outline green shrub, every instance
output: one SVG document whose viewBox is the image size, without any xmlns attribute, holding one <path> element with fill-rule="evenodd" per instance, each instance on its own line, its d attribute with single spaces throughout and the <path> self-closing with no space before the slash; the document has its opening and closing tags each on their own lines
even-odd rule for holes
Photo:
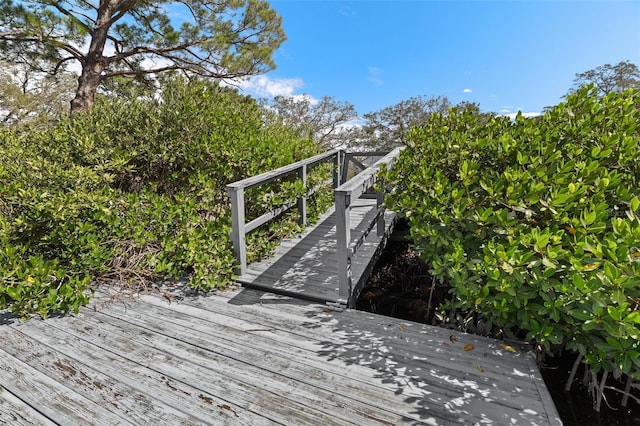
<svg viewBox="0 0 640 426">
<path fill-rule="evenodd" d="M 184 82 L 176 78 L 163 86 L 162 99 L 102 100 L 91 114 L 82 114 L 61 122 L 49 130 L 18 133 L 0 129 L 0 237 L 3 243 L 0 261 L 0 308 L 8 307 L 18 315 L 75 310 L 87 301 L 90 281 L 114 281 L 134 284 L 159 279 L 189 277 L 190 286 L 204 290 L 226 286 L 232 279 L 234 259 L 229 233 L 231 228 L 230 209 L 225 189 L 228 183 L 317 154 L 320 148 L 311 141 L 300 139 L 289 129 L 263 122 L 263 111 L 253 99 L 239 95 L 236 91 L 205 82 Z M 249 216 L 255 217 L 296 196 L 300 188 L 284 179 L 248 194 Z M 250 252 L 255 256 L 264 255 L 274 241 L 297 228 L 294 211 L 276 223 L 257 230 L 251 238 Z M 328 170 L 320 168 L 309 176 L 312 183 L 327 177 Z"/>
<path fill-rule="evenodd" d="M 409 218 L 413 238 L 437 278 L 450 284 L 455 299 L 450 309 L 474 311 L 503 329 L 522 330 L 546 350 L 563 347 L 578 350 L 594 373 L 602 369 L 640 378 L 640 129 L 640 93 L 632 91 L 597 98 L 593 88 L 584 88 L 542 116 L 534 119 L 497 117 L 481 124 L 478 116 L 469 111 L 453 110 L 446 116 L 435 115 L 426 126 L 412 130 L 409 147 L 402 153 L 397 166 L 385 175 L 386 183 L 396 188 L 388 200 L 388 206 Z"/>
</svg>

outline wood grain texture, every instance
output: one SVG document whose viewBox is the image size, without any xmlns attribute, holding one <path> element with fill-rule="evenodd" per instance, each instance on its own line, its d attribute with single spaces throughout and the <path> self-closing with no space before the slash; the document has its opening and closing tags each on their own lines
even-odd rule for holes
<svg viewBox="0 0 640 426">
<path fill-rule="evenodd" d="M 29 405 L 10 392 L 9 390 L 0 385 L 0 424 L 4 425 L 23 426 L 49 426 L 56 424 L 36 411 Z"/>
<path fill-rule="evenodd" d="M 104 304 L 110 298 L 105 290 L 99 290 L 92 304 L 78 315 L 0 325 L 2 367 L 0 371 L 0 422 L 11 418 L 10 424 L 109 425 L 116 424 L 159 425 L 315 425 L 518 424 L 557 425 L 561 424 L 531 354 L 518 346 L 515 353 L 503 349 L 496 340 L 352 310 L 335 308 L 251 289 L 235 289 L 204 296 L 190 296 L 182 287 L 166 287 L 160 292 Z"/>
</svg>

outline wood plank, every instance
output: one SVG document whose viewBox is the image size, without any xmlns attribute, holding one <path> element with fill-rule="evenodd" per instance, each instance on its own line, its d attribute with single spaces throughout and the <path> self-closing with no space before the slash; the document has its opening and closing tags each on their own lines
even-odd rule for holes
<svg viewBox="0 0 640 426">
<path fill-rule="evenodd" d="M 281 284 L 286 286 L 288 284 L 295 286 L 297 281 L 303 287 L 299 290 L 304 291 L 305 282 L 311 287 L 315 286 L 326 287 L 337 287 L 337 280 L 334 274 L 331 274 L 318 272 L 312 275 L 302 271 L 281 270 L 276 268 L 261 270 L 250 270 L 242 276 L 237 278 L 237 282 L 262 282 L 266 285 L 270 285 Z"/>
<path fill-rule="evenodd" d="M 372 323 L 371 328 L 367 327 L 365 335 L 381 330 L 385 331 L 389 329 L 393 332 L 395 326 L 400 332 L 393 338 L 401 338 L 400 346 L 404 340 L 412 348 L 421 343 L 428 343 L 436 347 L 436 352 L 441 351 L 439 347 L 444 343 L 449 344 L 451 336 L 463 342 L 472 343 L 483 343 L 486 339 L 452 330 L 448 330 L 437 327 L 423 326 L 425 328 L 416 328 L 415 324 L 401 320 L 374 315 L 363 320 L 367 323 Z M 255 321 L 259 321 L 267 327 L 272 327 L 276 324 L 285 321 L 287 330 L 292 333 L 297 332 L 302 333 L 301 337 L 310 338 L 320 335 L 314 326 L 311 331 L 306 327 L 299 327 L 295 324 L 287 321 L 287 317 L 282 315 L 287 305 L 278 304 L 268 315 L 263 315 L 259 318 L 252 318 L 250 312 L 244 310 L 242 315 Z M 327 308 L 317 305 L 313 315 L 329 317 L 336 314 L 329 312 L 321 312 Z M 322 335 L 323 340 L 328 338 L 337 344 L 342 340 L 334 332 L 326 336 Z M 307 324 L 311 324 L 311 312 L 305 312 L 305 320 Z M 195 300 L 188 303 L 203 307 L 203 301 Z M 340 314 L 343 317 L 351 315 L 354 311 L 346 311 Z M 269 309 L 269 305 L 263 305 L 259 307 L 261 311 Z M 329 325 L 338 323 L 330 320 L 325 320 Z M 506 351 L 500 350 L 501 356 Z M 490 340 L 495 345 L 496 341 Z M 217 308 L 218 313 L 221 308 Z M 331 339 L 332 335 L 336 339 Z"/>
<path fill-rule="evenodd" d="M 151 393 L 144 393 L 113 378 L 94 370 L 91 366 L 57 352 L 55 347 L 48 346 L 22 333 L 7 333 L 3 342 L 6 350 L 10 350 L 12 355 L 60 383 L 72 388 L 95 403 L 102 406 L 119 417 L 137 424 L 185 424 L 194 419 L 191 414 L 160 403 L 157 389 Z M 182 409 L 178 400 L 175 404 Z"/>
<path fill-rule="evenodd" d="M 337 259 L 333 250 L 322 252 L 318 251 L 310 252 L 300 247 L 296 247 L 280 258 L 273 258 L 251 264 L 247 269 L 253 271 L 266 271 L 273 268 L 285 272 L 290 270 L 307 271 L 336 275 L 337 267 L 336 263 Z"/>
<path fill-rule="evenodd" d="M 236 281 L 243 282 L 250 279 L 253 282 L 259 283 L 276 287 L 276 285 L 295 287 L 300 287 L 299 290 L 304 291 L 306 286 L 313 287 L 323 287 L 333 291 L 337 288 L 337 278 L 334 273 L 328 273 L 321 271 L 316 271 L 312 273 L 303 270 L 299 270 L 272 268 L 262 270 L 250 270 Z"/>
<path fill-rule="evenodd" d="M 274 284 L 281 281 L 286 285 L 289 280 L 292 284 L 296 281 L 303 282 L 308 281 L 311 285 L 330 286 L 337 285 L 337 279 L 334 273 L 322 271 L 309 271 L 309 269 L 295 269 L 283 267 L 273 267 L 264 269 L 249 270 L 242 276 L 236 279 L 240 282 L 243 280 L 262 281 L 266 284 Z"/>
<path fill-rule="evenodd" d="M 121 425 L 130 425 L 134 424 L 111 413 L 99 405 L 92 402 L 80 394 L 61 384 L 48 376 L 41 373 L 28 364 L 20 361 L 0 347 L 2 382 L 4 388 L 14 395 L 20 395 L 20 399 L 37 413 L 36 418 L 46 417 L 57 423 L 66 424 Z M 44 404 L 44 400 L 49 402 Z"/>
<path fill-rule="evenodd" d="M 400 365 L 406 365 L 411 368 L 425 368 L 425 357 L 442 372 L 441 376 L 460 377 L 467 375 L 477 381 L 490 381 L 507 390 L 503 395 L 504 400 L 525 401 L 517 407 L 526 409 L 530 405 L 529 396 L 534 396 L 540 400 L 539 394 L 545 397 L 548 405 L 549 398 L 538 370 L 531 367 L 532 357 L 530 353 L 512 353 L 503 349 L 498 341 L 436 327 L 432 327 L 395 319 L 348 310 L 342 313 L 322 312 L 318 310 L 318 315 L 327 317 L 339 315 L 343 318 L 353 315 L 363 317 L 352 330 L 364 335 L 377 335 L 390 333 L 387 342 L 393 345 L 392 353 Z M 327 320 L 328 325 L 333 325 L 333 333 L 329 336 L 321 335 L 316 328 L 306 329 L 287 324 L 287 329 L 291 332 L 299 333 L 308 339 L 314 335 L 324 340 L 327 347 L 341 347 L 340 337 L 332 318 Z M 260 306 L 260 310 L 269 310 L 271 314 L 263 316 L 262 324 L 270 326 L 270 319 L 280 321 L 277 315 L 284 313 L 285 304 L 265 305 Z M 470 351 L 461 350 L 467 344 L 474 344 L 474 350 Z M 552 412 L 553 404 L 550 408 L 538 407 L 543 412 Z M 458 349 L 453 358 L 448 355 L 454 347 Z M 194 300 L 193 303 L 200 305 L 205 301 Z M 350 329 L 348 323 L 343 325 L 345 331 Z M 306 315 L 307 321 L 312 318 L 307 311 Z M 370 345 L 364 337 L 363 345 Z M 455 340 L 455 346 L 450 339 L 452 335 Z M 246 309 L 242 317 L 249 315 Z M 403 351 L 407 352 L 403 359 Z"/>
<path fill-rule="evenodd" d="M 190 412 L 196 422 L 206 424 L 212 419 L 216 419 L 217 424 L 255 424 L 264 424 L 265 420 L 258 420 L 263 416 L 267 421 L 285 424 L 290 417 L 306 424 L 320 424 L 324 419 L 329 424 L 344 424 L 316 416 L 304 407 L 271 393 L 261 392 L 259 388 L 234 380 L 230 380 L 224 374 L 220 376 L 210 374 L 207 368 L 197 365 L 186 359 L 151 346 L 154 336 L 150 333 L 131 333 L 124 322 L 113 331 L 102 330 L 109 325 L 103 322 L 98 328 L 97 319 L 92 316 L 81 316 L 83 325 L 91 317 L 91 322 L 81 327 L 71 326 L 68 322 L 55 325 L 53 320 L 29 328 L 28 334 L 50 345 L 61 340 L 65 342 L 63 347 L 58 346 L 57 350 L 71 357 L 90 360 L 97 370 L 133 386 L 140 386 L 146 393 L 155 394 L 167 405 L 179 404 Z"/>
<path fill-rule="evenodd" d="M 178 330 L 171 329 L 172 337 L 158 331 L 166 325 L 166 318 L 158 319 L 156 332 L 152 334 L 148 333 L 147 322 L 141 325 L 130 322 L 123 324 L 120 320 L 117 327 L 108 321 L 102 321 L 92 317 L 86 319 L 91 327 L 96 327 L 93 332 L 99 330 L 105 344 L 127 351 L 127 355 L 142 364 L 148 363 L 148 352 L 171 354 L 171 359 L 156 362 L 153 368 L 163 370 L 164 374 L 172 374 L 169 367 L 175 362 L 175 367 L 180 369 L 179 377 L 172 376 L 177 382 L 184 376 L 189 378 L 190 383 L 209 382 L 208 377 L 241 385 L 249 395 L 246 399 L 250 401 L 268 394 L 278 399 L 278 403 L 288 411 L 287 417 L 294 423 L 298 421 L 311 422 L 315 424 L 358 424 L 349 413 L 355 411 L 374 412 L 374 407 L 360 403 L 364 408 L 356 407 L 350 398 L 340 398 L 333 392 L 328 392 L 291 378 L 291 370 L 296 367 L 288 359 L 280 360 L 262 347 L 254 354 L 246 347 L 231 344 L 227 346 L 214 341 L 193 336 L 193 327 L 173 337 Z M 137 340 L 139 344 L 131 344 L 124 341 L 119 335 L 121 329 L 129 330 L 129 327 L 145 329 L 149 337 Z M 259 358 L 265 365 L 257 368 L 251 363 Z M 278 368 L 268 366 L 273 363 L 278 363 Z M 152 340 L 153 348 L 148 347 Z M 78 330 L 79 335 L 85 331 Z"/>
<path fill-rule="evenodd" d="M 327 333 L 320 333 L 324 330 L 320 325 L 332 326 L 339 323 L 334 316 L 339 313 L 344 317 L 364 315 L 363 320 L 352 319 L 351 321 L 361 321 L 372 324 L 374 331 L 380 326 L 384 330 L 395 327 L 402 328 L 403 338 L 422 339 L 434 335 L 444 341 L 449 339 L 450 335 L 484 339 L 482 337 L 446 329 L 358 311 L 350 310 L 327 309 L 323 304 L 311 303 L 249 289 L 242 289 L 238 291 L 217 292 L 200 298 L 188 298 L 178 303 L 171 303 L 172 309 L 180 310 L 184 309 L 189 310 L 189 306 L 197 307 L 202 311 L 194 311 L 193 315 L 199 317 L 201 312 L 207 312 L 226 315 L 232 323 L 240 320 L 234 317 L 241 316 L 245 320 L 293 333 L 301 332 L 300 337 L 306 339 L 323 335 L 323 339 L 332 338 L 339 342 L 342 337 L 332 331 Z M 163 306 L 169 306 L 167 301 L 152 294 L 145 294 L 140 296 L 144 302 Z M 268 300 L 273 300 L 275 304 L 269 304 Z"/>
<path fill-rule="evenodd" d="M 16 426 L 55 426 L 55 423 L 38 412 L 32 407 L 17 397 L 0 384 L 0 424 Z"/>
<path fill-rule="evenodd" d="M 537 369 L 531 369 L 532 354 L 512 353 L 503 349 L 496 341 L 486 345 L 493 340 L 471 335 L 462 335 L 466 340 L 456 339 L 456 351 L 452 354 L 447 349 L 447 355 L 451 355 L 448 365 L 455 368 L 451 373 L 450 377 L 460 379 L 454 383 L 464 385 L 467 380 L 478 381 L 478 376 L 509 392 L 502 399 L 496 398 L 497 402 L 503 406 L 511 406 L 521 410 L 520 416 L 536 411 L 538 414 L 550 412 L 548 407 L 535 401 L 540 401 L 539 393 L 539 387 L 543 385 L 543 381 Z M 391 326 L 386 329 L 396 335 L 393 346 L 393 354 L 399 364 L 411 369 L 411 363 L 402 359 L 405 348 L 414 345 L 404 346 L 411 343 L 401 336 L 405 333 L 397 327 Z M 369 320 L 358 322 L 364 326 L 358 331 L 366 335 L 369 330 L 374 330 L 380 336 L 380 326 L 371 320 L 379 316 L 365 315 Z M 438 358 L 429 352 L 426 363 L 438 365 Z M 465 351 L 461 348 L 468 343 L 474 344 L 473 351 Z M 362 312 L 347 311 L 345 315 L 353 315 L 364 316 Z M 495 398 L 497 392 L 492 387 L 490 398 Z M 482 371 L 474 369 L 479 364 Z M 492 361 L 496 370 L 491 371 Z M 447 368 L 445 364 L 440 368 Z M 441 361 L 447 361 L 445 357 Z"/>
<path fill-rule="evenodd" d="M 268 284 L 263 284 L 259 281 L 248 284 L 253 288 L 264 291 L 276 292 L 279 294 L 316 302 L 333 303 L 338 303 L 342 301 L 336 296 L 336 292 L 320 288 L 319 291 L 314 291 L 314 288 L 304 287 L 304 289 L 289 288 Z"/>
<path fill-rule="evenodd" d="M 398 339 L 398 342 L 394 342 L 394 348 L 408 352 L 411 357 L 415 354 L 435 353 L 446 353 L 444 343 L 450 342 L 450 337 L 454 336 L 455 340 L 466 343 L 456 345 L 461 348 L 468 343 L 475 344 L 477 351 L 488 348 L 492 353 L 496 352 L 500 360 L 504 359 L 505 350 L 498 350 L 496 341 L 454 331 L 445 330 L 445 335 L 438 335 L 435 339 L 424 333 L 411 332 L 411 323 L 391 318 L 389 324 L 382 323 L 366 318 L 365 320 L 375 325 L 375 329 L 380 328 L 384 330 L 390 329 L 393 333 L 395 326 L 399 331 L 396 335 L 392 335 L 391 339 Z M 324 343 L 339 346 L 344 340 L 345 333 L 336 333 L 335 328 L 329 334 L 321 333 L 322 329 L 317 326 L 323 322 L 311 322 L 309 314 L 304 318 L 304 323 L 293 321 L 288 317 L 283 315 L 273 318 L 278 313 L 283 313 L 282 305 L 278 305 L 278 311 L 265 315 L 253 317 L 246 311 L 242 313 L 243 318 L 250 318 L 252 322 L 260 322 L 265 328 L 289 333 L 294 335 L 293 339 L 315 339 Z M 319 307 L 317 316 L 325 316 L 327 325 L 335 325 L 339 323 L 329 319 L 334 315 L 339 315 L 331 312 L 320 312 L 326 308 Z M 472 352 L 462 352 L 470 356 L 468 372 L 476 373 L 475 364 L 470 361 L 475 358 L 482 358 L 480 354 L 476 354 Z M 445 356 L 442 366 L 449 367 L 451 359 Z M 177 305 L 172 309 L 179 310 L 185 309 L 189 311 L 188 307 Z M 156 302 L 150 297 L 144 299 L 148 303 L 163 303 L 160 301 Z M 433 328 L 438 331 L 443 329 L 426 326 L 430 332 Z M 348 313 L 339 313 L 341 318 L 348 316 Z M 503 369 L 505 364 L 501 363 L 497 368 Z M 516 364 L 522 367 L 522 363 L 517 360 Z M 267 306 L 262 306 L 260 310 L 265 310 Z M 371 334 L 367 326 L 366 334 Z M 285 324 L 279 328 L 278 324 Z M 395 352 L 400 356 L 402 352 Z M 514 355 L 507 359 L 513 359 Z M 455 366 L 457 372 L 459 367 Z M 195 304 L 200 305 L 196 300 Z"/>
<path fill-rule="evenodd" d="M 188 297 L 175 286 L 171 305 L 158 294 L 104 306 L 98 300 L 109 295 L 99 290 L 95 301 L 78 316 L 0 326 L 0 333 L 12 332 L 3 342 L 4 357 L 31 369 L 29 374 L 50 381 L 47 392 L 33 392 L 24 383 L 19 389 L 5 388 L 12 400 L 5 405 L 29 414 L 29 409 L 41 408 L 31 416 L 48 422 L 49 413 L 58 413 L 55 423 L 72 424 L 74 419 L 51 405 L 47 395 L 60 388 L 69 395 L 58 403 L 79 407 L 101 402 L 113 422 L 89 419 L 77 424 L 115 424 L 122 419 L 137 424 L 402 424 L 468 424 L 492 422 L 498 424 L 561 424 L 530 353 L 506 351 L 496 340 L 358 311 L 329 309 L 325 306 L 249 290 L 224 291 L 205 297 Z M 128 396 L 116 402 L 123 406 L 117 409 L 106 401 L 115 394 L 127 392 Z M 0 383 L 14 383 L 4 366 L 0 368 Z M 102 383 L 102 389 L 89 383 L 81 385 L 78 380 Z M 23 369 L 14 368 L 14 378 Z M 132 417 L 127 411 L 140 410 Z M 468 343 L 473 349 L 463 350 Z"/>
<path fill-rule="evenodd" d="M 389 359 L 418 375 L 390 375 L 389 380 L 398 385 L 397 391 L 406 386 L 422 389 L 427 386 L 433 395 L 429 401 L 442 403 L 446 401 L 460 401 L 464 394 L 475 393 L 475 400 L 492 399 L 501 407 L 500 419 L 513 418 L 529 413 L 535 405 L 531 400 L 538 397 L 538 390 L 533 383 L 526 384 L 531 379 L 527 359 L 531 354 L 513 354 L 499 347 L 497 341 L 476 336 L 445 330 L 444 339 L 453 347 L 454 343 L 450 341 L 449 336 L 456 336 L 455 348 L 444 348 L 442 340 L 427 339 L 432 345 L 421 345 L 408 339 L 405 327 L 401 328 L 397 325 L 406 324 L 407 329 L 411 329 L 411 323 L 399 322 L 389 328 L 391 336 L 379 345 L 382 351 L 376 349 L 376 342 L 363 338 L 357 338 L 367 356 L 358 355 L 358 362 L 368 361 L 378 372 L 388 371 L 387 363 Z M 332 348 L 339 354 L 345 342 L 340 340 L 333 328 L 331 335 L 336 343 L 326 341 L 327 336 L 316 327 L 311 330 L 322 342 L 324 349 Z M 364 318 L 367 324 L 372 324 L 372 330 L 378 330 L 382 324 L 374 322 L 368 316 Z M 474 351 L 463 351 L 463 346 L 470 343 L 474 345 Z M 358 334 L 368 335 L 372 334 L 365 326 L 363 330 L 357 329 Z M 510 370 L 504 360 L 511 360 L 516 367 Z M 426 336 L 421 332 L 412 334 L 424 341 Z M 286 329 L 291 330 L 296 325 L 286 322 Z M 177 304 L 172 309 L 188 309 Z M 431 369 L 430 374 L 424 375 L 424 369 Z M 355 313 L 348 311 L 342 314 L 348 316 Z M 302 340 L 298 337 L 293 337 L 293 341 Z M 259 339 L 262 334 L 253 338 Z M 384 322 L 389 319 L 382 317 Z"/>
<path fill-rule="evenodd" d="M 336 244 L 334 240 L 318 240 L 302 239 L 304 240 L 292 241 L 285 240 L 281 243 L 280 248 L 283 249 L 280 255 L 292 255 L 291 251 L 295 250 L 298 254 L 312 252 L 312 253 L 325 252 L 329 252 L 335 255 Z"/>
<path fill-rule="evenodd" d="M 118 316 L 132 322 L 141 322 L 157 331 L 162 327 L 160 320 L 170 315 L 174 324 L 182 326 L 189 325 L 192 332 L 202 336 L 207 341 L 213 339 L 217 342 L 224 341 L 226 345 L 239 344 L 248 352 L 252 349 L 265 350 L 286 358 L 295 355 L 295 360 L 291 362 L 305 365 L 332 375 L 340 376 L 375 387 L 388 390 L 386 386 L 369 377 L 371 372 L 367 367 L 358 368 L 354 373 L 352 368 L 346 369 L 343 363 L 338 360 L 329 360 L 319 359 L 317 355 L 323 348 L 324 343 L 320 341 L 312 342 L 301 339 L 298 335 L 288 333 L 286 325 L 281 326 L 282 330 L 277 330 L 273 328 L 258 328 L 252 323 L 237 321 L 225 316 L 206 311 L 195 317 L 193 307 L 181 305 L 176 305 L 171 308 L 171 314 L 165 311 L 162 305 L 156 307 L 160 309 L 151 316 L 149 304 L 145 303 L 141 313 L 134 305 L 126 313 L 120 312 Z M 305 372 L 300 377 L 304 380 L 313 375 L 313 372 Z M 272 368 L 271 360 L 266 369 Z M 156 320 L 150 320 L 147 316 L 150 316 Z M 154 303 L 150 299 L 145 302 Z M 384 399 L 377 395 L 377 399 Z"/>
<path fill-rule="evenodd" d="M 284 354 L 295 354 L 297 360 L 306 363 L 310 363 L 314 368 L 328 371 L 332 374 L 349 376 L 350 373 L 344 369 L 340 363 L 336 364 L 333 370 L 334 364 L 323 360 L 319 364 L 315 361 L 318 358 L 311 355 L 317 355 L 318 347 L 326 348 L 326 342 L 318 342 L 314 345 L 308 345 L 300 344 L 301 339 L 297 336 L 285 337 L 282 332 L 276 332 L 268 328 L 264 328 L 262 333 L 247 333 L 236 335 L 231 331 L 226 331 L 221 335 L 234 335 L 234 339 L 243 342 L 244 346 L 250 347 L 254 344 L 260 343 L 269 348 L 270 351 L 280 351 Z M 366 382 L 371 385 L 380 386 L 376 381 L 371 382 L 367 380 L 367 374 L 371 375 L 371 371 L 366 368 L 361 368 L 355 377 L 350 376 L 350 378 Z M 197 327 L 203 329 L 203 333 L 209 333 L 219 328 L 223 324 L 213 324 L 209 322 Z M 175 313 L 171 316 L 176 321 L 181 321 Z M 188 317 L 193 321 L 193 315 Z"/>
<path fill-rule="evenodd" d="M 365 412 L 390 422 L 398 421 L 405 417 L 397 410 L 398 406 L 397 402 L 391 404 L 388 400 L 392 393 L 375 387 L 376 392 L 371 392 L 371 388 L 358 381 L 348 380 L 343 376 L 336 376 L 326 371 L 322 361 L 312 366 L 298 360 L 297 355 L 292 357 L 292 350 L 295 346 L 283 347 L 281 351 L 274 350 L 271 339 L 266 339 L 264 344 L 256 344 L 255 340 L 261 332 L 242 333 L 247 337 L 254 339 L 254 343 L 249 345 L 247 339 L 241 345 L 237 341 L 238 335 L 230 335 L 235 340 L 226 340 L 220 336 L 208 333 L 197 324 L 192 324 L 188 331 L 183 329 L 170 331 L 170 336 L 154 338 L 155 347 L 171 347 L 174 355 L 178 349 L 187 351 L 189 360 L 211 369 L 220 359 L 219 374 L 229 374 L 235 378 L 244 376 L 255 378 L 253 385 L 267 391 L 280 393 L 284 391 L 281 385 L 296 390 L 293 398 L 311 408 L 323 410 L 344 421 L 352 421 L 349 412 Z M 163 316 L 154 317 L 134 315 L 128 318 L 133 326 L 135 322 L 160 334 L 163 325 Z M 209 351 L 205 356 L 202 352 L 194 352 L 189 349 L 190 345 Z M 372 405 L 372 401 L 385 401 L 386 410 L 382 409 L 379 403 Z"/>
<path fill-rule="evenodd" d="M 329 365 L 326 360 L 321 360 L 320 362 L 313 365 L 313 368 L 323 371 L 321 376 L 323 380 L 332 383 L 342 383 L 345 379 L 331 380 L 328 379 L 328 374 L 333 374 L 325 371 Z M 295 337 L 290 340 L 290 342 L 282 348 L 283 354 L 290 354 L 295 353 L 297 361 L 301 358 L 295 346 L 287 347 L 288 344 L 296 345 L 302 340 Z M 368 368 L 358 366 L 358 370 L 355 374 L 355 376 L 350 378 L 356 380 L 370 380 L 370 376 L 372 376 L 372 372 Z M 186 320 L 192 324 L 192 329 L 206 334 L 206 331 L 200 331 L 201 328 L 205 330 L 212 328 L 211 324 L 201 326 L 194 321 L 193 316 L 189 315 Z M 242 345 L 248 351 L 251 346 L 251 340 L 246 339 L 260 339 L 263 335 L 263 333 L 256 334 L 252 334 L 241 340 Z M 274 362 L 274 356 L 268 357 L 268 365 L 262 368 L 270 368 L 271 364 L 275 368 L 285 369 L 289 372 L 296 369 L 290 366 L 286 367 L 278 367 L 277 362 L 277 358 Z M 385 402 L 389 397 L 377 395 L 375 396 L 367 396 L 365 400 L 373 400 Z M 313 371 L 299 373 L 299 377 L 303 380 L 307 377 L 312 377 L 316 375 Z M 132 314 L 131 320 L 148 324 L 146 320 L 136 314 Z M 344 373 L 344 364 L 335 367 L 338 369 L 334 373 L 339 375 Z M 395 395 L 397 391 L 395 388 L 391 389 L 377 382 L 374 386 L 382 386 L 386 388 L 388 393 L 390 391 Z M 278 345 L 273 342 L 269 342 L 264 345 L 271 351 Z M 402 406 L 402 401 L 395 401 L 390 409 L 393 409 Z M 157 315 L 159 321 L 170 315 L 164 312 Z M 189 309 L 181 305 L 172 305 L 172 309 Z M 172 322 L 181 321 L 174 312 L 172 316 Z M 233 336 L 227 331 L 221 335 L 228 335 L 234 339 L 239 339 L 240 336 Z M 355 391 L 349 387 L 344 393 L 352 394 Z M 219 322 L 222 324 L 226 322 L 228 318 L 222 318 Z M 366 395 L 356 388 L 355 395 L 359 394 Z M 448 388 L 444 387 L 441 392 L 448 392 Z M 147 311 L 146 303 L 142 310 Z M 354 366 L 349 366 L 349 371 L 353 369 Z M 262 331 L 268 332 L 268 329 L 263 329 Z M 317 352 L 317 348 L 315 348 L 313 353 Z M 157 327 L 163 327 L 160 323 Z M 219 337 L 214 338 L 217 342 Z M 135 309 L 136 304 L 131 307 Z M 433 393 L 433 386 L 430 391 Z M 334 389 L 334 393 L 339 390 Z M 309 361 L 308 357 L 305 363 Z M 458 397 L 462 396 L 461 392 Z M 131 308 L 128 312 L 132 312 Z M 411 386 L 410 382 L 407 386 Z M 338 360 L 335 361 L 340 364 Z M 210 340 L 206 338 L 204 340 Z"/>
<path fill-rule="evenodd" d="M 224 303 L 242 305 L 244 309 L 242 317 L 251 317 L 257 308 L 261 312 L 267 311 L 268 315 L 261 314 L 266 318 L 275 320 L 283 315 L 285 319 L 294 318 L 302 312 L 309 319 L 313 318 L 314 312 L 320 312 L 326 308 L 321 305 L 310 304 L 303 301 L 247 288 L 230 288 L 211 295 L 206 299 L 198 300 L 197 304 L 205 307 L 214 301 Z M 393 319 L 387 327 L 402 326 L 411 338 L 425 334 L 439 340 L 440 344 L 449 342 L 450 332 L 445 328 L 427 326 L 425 331 L 414 323 Z M 538 389 L 539 397 L 547 413 L 557 413 L 555 406 L 548 391 L 545 386 L 534 358 L 528 355 L 527 359 L 532 379 Z M 559 418 L 551 416 L 548 424 L 560 424 Z M 502 360 L 498 360 L 500 368 L 515 369 L 519 367 L 506 365 L 503 367 Z M 216 303 L 216 307 L 225 305 Z M 189 301 L 192 305 L 194 300 Z M 517 348 L 516 344 L 511 344 Z M 498 348 L 503 352 L 502 348 Z"/>
</svg>

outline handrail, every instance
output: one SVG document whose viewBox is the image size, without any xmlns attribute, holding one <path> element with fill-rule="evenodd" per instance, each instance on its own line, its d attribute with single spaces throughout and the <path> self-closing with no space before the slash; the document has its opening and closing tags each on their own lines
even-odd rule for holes
<svg viewBox="0 0 640 426">
<path fill-rule="evenodd" d="M 316 156 L 305 159 L 265 172 L 261 174 L 240 180 L 227 185 L 227 188 L 240 188 L 249 189 L 274 180 L 280 177 L 291 173 L 305 166 L 309 167 L 319 163 L 341 152 L 339 149 L 335 149 L 316 155 Z"/>
<path fill-rule="evenodd" d="M 341 181 L 344 182 L 348 181 L 349 167 L 348 166 L 350 163 L 356 166 L 361 171 L 365 170 L 370 167 L 356 159 L 356 157 L 383 157 L 387 155 L 391 151 L 387 150 L 388 151 L 349 151 L 345 153 L 344 164 L 346 165 L 342 168 Z"/>
<path fill-rule="evenodd" d="M 335 201 L 338 267 L 339 297 L 340 303 L 348 304 L 352 296 L 351 263 L 353 256 L 372 228 L 374 223 L 377 223 L 377 235 L 383 235 L 385 231 L 384 215 L 380 208 L 384 200 L 384 192 L 380 191 L 376 193 L 377 207 L 376 218 L 358 239 L 353 247 L 349 247 L 351 239 L 350 218 L 350 205 L 376 184 L 378 171 L 383 163 L 390 170 L 403 148 L 398 147 L 367 169 L 341 185 L 334 190 Z"/>
<path fill-rule="evenodd" d="M 307 196 L 312 195 L 318 188 L 310 188 L 304 196 L 299 197 L 295 203 L 289 203 L 264 214 L 245 224 L 245 200 L 244 196 L 245 190 L 267 183 L 284 176 L 297 172 L 297 178 L 302 181 L 305 188 L 307 187 L 307 168 L 333 158 L 334 163 L 333 178 L 333 187 L 335 188 L 340 185 L 340 170 L 344 157 L 344 150 L 334 149 L 318 155 L 254 176 L 228 184 L 226 190 L 231 201 L 232 215 L 232 229 L 231 236 L 238 266 L 237 274 L 241 275 L 245 274 L 247 268 L 246 253 L 246 233 L 278 216 L 296 204 L 299 211 L 301 224 L 306 225 L 307 218 L 306 209 Z"/>
</svg>

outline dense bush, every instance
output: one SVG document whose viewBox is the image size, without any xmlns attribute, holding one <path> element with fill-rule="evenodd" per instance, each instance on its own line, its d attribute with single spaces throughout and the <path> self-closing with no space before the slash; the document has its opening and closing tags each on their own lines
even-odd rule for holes
<svg viewBox="0 0 640 426">
<path fill-rule="evenodd" d="M 502 330 L 520 330 L 547 351 L 563 347 L 578 351 L 594 373 L 603 370 L 618 376 L 622 373 L 640 378 L 640 93 L 631 91 L 598 98 L 593 88 L 584 88 L 542 116 L 534 119 L 498 117 L 479 123 L 479 116 L 468 110 L 453 110 L 446 116 L 435 115 L 425 126 L 412 130 L 409 145 L 402 154 L 396 167 L 385 175 L 386 183 L 395 188 L 387 205 L 409 219 L 412 237 L 436 278 L 451 285 L 454 301 L 447 309 L 477 313 Z"/>
<path fill-rule="evenodd" d="M 225 186 L 230 182 L 316 154 L 319 148 L 310 141 L 297 138 L 293 132 L 276 124 L 264 125 L 264 111 L 253 99 L 241 96 L 234 90 L 202 82 L 185 83 L 174 79 L 163 87 L 161 99 L 148 99 L 104 101 L 90 114 L 77 115 L 48 130 L 17 134 L 6 129 L 0 131 L 0 308 L 9 307 L 18 315 L 74 310 L 87 301 L 92 280 L 112 280 L 136 283 L 167 277 L 189 276 L 192 287 L 203 289 L 225 286 L 232 277 L 234 259 L 229 236 L 231 222 Z M 250 192 L 248 217 L 255 216 L 294 196 L 295 184 L 284 181 Z M 257 256 L 261 255 L 270 241 L 295 228 L 294 213 L 275 226 L 255 231 L 250 252 Z M 320 167 L 311 179 L 317 181 L 327 176 Z"/>
</svg>

